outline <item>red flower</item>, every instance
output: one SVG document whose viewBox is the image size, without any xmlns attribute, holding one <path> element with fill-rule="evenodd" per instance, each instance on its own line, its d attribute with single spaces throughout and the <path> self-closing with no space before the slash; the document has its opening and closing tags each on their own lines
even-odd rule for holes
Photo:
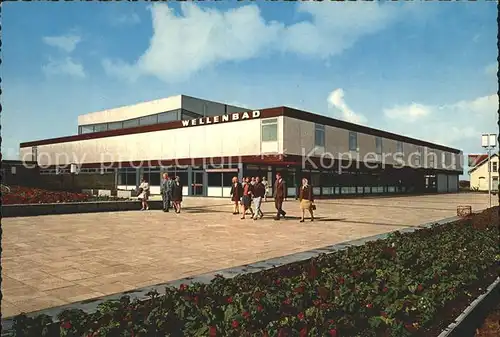
<svg viewBox="0 0 500 337">
<path fill-rule="evenodd" d="M 337 330 L 335 329 L 331 329 L 330 331 L 329 329 L 329 333 L 331 337 L 336 337 L 337 335 Z"/>
<path fill-rule="evenodd" d="M 217 331 L 216 327 L 212 326 L 209 329 L 209 337 L 216 337 Z"/>
<path fill-rule="evenodd" d="M 251 318 L 250 317 L 250 313 L 248 311 L 244 311 L 246 312 L 243 312 L 242 316 L 247 319 Z"/>
<path fill-rule="evenodd" d="M 263 306 L 262 305 L 258 305 L 257 310 L 258 311 L 260 312 L 263 311 Z"/>
<path fill-rule="evenodd" d="M 299 333 L 301 334 L 298 336 L 302 337 L 306 337 L 308 333 L 307 328 L 305 327 L 301 329 Z"/>
<path fill-rule="evenodd" d="M 424 288 L 420 283 L 417 288 L 417 289 L 419 292 L 423 291 Z"/>
<path fill-rule="evenodd" d="M 341 277 L 338 279 L 338 283 L 340 284 L 344 284 L 345 280 L 343 277 Z"/>
<path fill-rule="evenodd" d="M 65 322 L 61 323 L 61 327 L 64 329 L 71 329 L 72 325 L 71 325 L 70 321 L 63 321 Z"/>
<path fill-rule="evenodd" d="M 291 300 L 288 298 L 284 300 L 283 303 L 283 304 L 288 305 L 292 304 L 291 303 Z"/>
<path fill-rule="evenodd" d="M 232 297 L 228 297 L 227 299 L 227 303 L 231 304 L 232 302 L 233 304 L 233 298 Z"/>
<path fill-rule="evenodd" d="M 319 306 L 321 303 L 321 301 L 317 299 L 313 301 L 314 306 Z"/>
<path fill-rule="evenodd" d="M 236 320 L 233 320 L 232 325 L 232 327 L 236 329 L 237 327 L 238 329 L 239 324 L 240 323 Z"/>
<path fill-rule="evenodd" d="M 304 313 L 300 312 L 297 316 L 297 317 L 299 320 L 303 320 L 305 317 Z"/>
<path fill-rule="evenodd" d="M 197 296 L 196 295 L 193 299 L 193 300 L 197 305 L 199 302 L 199 297 Z"/>
<path fill-rule="evenodd" d="M 386 318 L 387 317 L 387 313 L 383 311 L 380 313 L 380 317 L 381 316 Z"/>
<path fill-rule="evenodd" d="M 185 284 L 181 284 L 179 288 L 182 292 L 183 291 L 187 290 L 188 286 Z"/>
<path fill-rule="evenodd" d="M 335 324 L 335 321 L 333 319 L 329 319 L 331 320 L 328 320 L 328 324 L 331 325 Z"/>
<path fill-rule="evenodd" d="M 370 309 L 374 306 L 370 303 L 368 303 L 367 305 L 366 303 L 366 308 Z"/>
<path fill-rule="evenodd" d="M 304 291 L 304 287 L 302 286 L 300 286 L 298 287 L 293 290 L 295 294 L 296 293 L 303 293 Z"/>
<path fill-rule="evenodd" d="M 381 290 L 385 293 L 389 290 L 387 289 L 389 288 L 385 287 Z"/>
<path fill-rule="evenodd" d="M 277 285 L 280 285 L 281 281 L 280 279 L 277 279 L 273 282 Z"/>
</svg>

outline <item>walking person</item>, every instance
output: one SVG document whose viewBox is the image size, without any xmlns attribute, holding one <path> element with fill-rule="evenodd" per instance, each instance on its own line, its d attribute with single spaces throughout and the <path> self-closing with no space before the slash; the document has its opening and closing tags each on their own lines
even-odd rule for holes
<svg viewBox="0 0 500 337">
<path fill-rule="evenodd" d="M 238 177 L 233 177 L 231 190 L 230 193 L 232 202 L 233 200 L 234 206 L 233 215 L 239 214 L 239 203 L 242 196 L 243 191 L 242 186 L 238 181 Z"/>
<path fill-rule="evenodd" d="M 281 173 L 278 172 L 276 175 L 276 180 L 274 186 L 274 193 L 273 195 L 275 203 L 275 207 L 277 211 L 277 214 L 274 220 L 280 220 L 281 216 L 285 217 L 286 213 L 282 208 L 284 200 L 286 197 L 286 189 L 284 180 L 282 178 Z"/>
<path fill-rule="evenodd" d="M 313 190 L 312 186 L 308 184 L 308 180 L 304 177 L 302 180 L 302 185 L 300 188 L 299 196 L 301 212 L 302 212 L 302 216 L 300 222 L 304 222 L 306 209 L 310 214 L 311 218 L 311 221 L 314 221 L 314 214 L 313 212 L 315 208 L 314 201 Z"/>
<path fill-rule="evenodd" d="M 256 177 L 252 177 L 250 181 L 250 183 L 253 187 L 256 183 Z"/>
<path fill-rule="evenodd" d="M 263 177 L 262 180 L 262 184 L 264 185 L 265 189 L 264 202 L 267 202 L 267 198 L 269 194 L 269 183 L 266 177 Z"/>
<path fill-rule="evenodd" d="M 181 205 L 183 196 L 183 191 L 182 193 L 183 188 L 182 184 L 180 180 L 179 176 L 175 176 L 175 181 L 172 182 L 172 196 L 173 206 L 175 210 L 176 213 L 180 213 L 181 209 Z"/>
<path fill-rule="evenodd" d="M 243 190 L 242 201 L 241 200 L 242 206 L 242 215 L 241 219 L 245 219 L 246 214 L 247 210 L 250 210 L 252 219 L 254 217 L 254 213 L 252 208 L 251 206 L 253 191 L 253 186 L 250 181 L 250 177 L 246 177 L 244 180 Z"/>
<path fill-rule="evenodd" d="M 255 210 L 255 215 L 253 218 L 253 220 L 261 219 L 264 215 L 261 209 L 261 204 L 266 192 L 265 186 L 263 184 L 260 179 L 260 177 L 256 177 L 256 182 L 253 189 L 253 199 Z"/>
<path fill-rule="evenodd" d="M 163 204 L 163 211 L 168 213 L 172 203 L 172 195 L 174 182 L 173 180 L 169 178 L 168 173 L 164 173 L 163 176 L 163 180 L 161 186 L 161 192 Z"/>
<path fill-rule="evenodd" d="M 141 183 L 139 186 L 139 192 L 138 199 L 142 201 L 141 202 L 142 206 L 141 211 L 145 210 L 149 210 L 149 207 L 148 202 L 150 190 L 149 189 L 149 185 L 145 178 L 141 178 Z"/>
</svg>

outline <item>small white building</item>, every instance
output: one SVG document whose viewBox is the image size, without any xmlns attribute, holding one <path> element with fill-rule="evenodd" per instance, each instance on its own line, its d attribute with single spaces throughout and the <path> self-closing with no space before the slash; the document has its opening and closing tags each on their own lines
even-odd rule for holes
<svg viewBox="0 0 500 337">
<path fill-rule="evenodd" d="M 484 159 L 477 163 L 473 168 L 469 170 L 470 180 L 470 186 L 471 190 L 488 191 L 489 184 L 488 183 L 488 178 L 489 174 L 488 169 L 488 159 L 486 154 Z M 499 156 L 495 152 L 490 158 L 490 175 L 491 179 L 490 184 L 492 191 L 498 191 L 499 183 Z"/>
</svg>

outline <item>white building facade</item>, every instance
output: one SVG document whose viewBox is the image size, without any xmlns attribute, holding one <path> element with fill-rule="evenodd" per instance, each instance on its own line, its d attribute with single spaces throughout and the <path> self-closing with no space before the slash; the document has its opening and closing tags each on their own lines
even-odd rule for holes
<svg viewBox="0 0 500 337">
<path fill-rule="evenodd" d="M 308 177 L 313 185 L 315 194 L 325 197 L 339 195 L 442 192 L 458 192 L 458 177 L 462 172 L 463 155 L 460 150 L 426 142 L 285 107 L 251 110 L 185 96 L 176 96 L 160 100 L 83 115 L 79 119 L 78 135 L 21 143 L 20 148 L 21 161 L 36 160 L 45 174 L 69 174 L 71 164 L 78 169 L 78 174 L 113 171 L 116 176 L 116 189 L 136 189 L 141 177 L 145 177 L 151 184 L 153 193 L 159 193 L 160 175 L 164 172 L 181 177 L 185 195 L 228 197 L 233 176 L 265 176 L 271 183 L 276 172 L 281 172 L 287 181 L 289 196 L 295 196 L 301 177 Z"/>
</svg>

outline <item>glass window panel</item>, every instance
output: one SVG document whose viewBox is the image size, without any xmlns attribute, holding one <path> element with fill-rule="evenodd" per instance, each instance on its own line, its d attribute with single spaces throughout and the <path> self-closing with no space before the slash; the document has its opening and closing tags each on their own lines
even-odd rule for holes
<svg viewBox="0 0 500 337">
<path fill-rule="evenodd" d="M 261 121 L 263 125 L 266 124 L 277 124 L 277 118 L 272 118 L 270 119 L 264 119 Z"/>
<path fill-rule="evenodd" d="M 383 150 L 382 142 L 382 138 L 381 137 L 377 137 L 375 138 L 376 148 L 376 153 L 378 154 L 382 154 Z"/>
<path fill-rule="evenodd" d="M 181 119 L 184 120 L 188 120 L 203 117 L 202 115 L 189 111 L 182 109 Z"/>
<path fill-rule="evenodd" d="M 126 175 L 126 185 L 128 185 L 135 186 L 136 184 L 136 174 L 137 173 L 128 171 Z"/>
<path fill-rule="evenodd" d="M 139 119 L 132 119 L 123 122 L 123 128 L 128 128 L 135 127 L 139 126 Z"/>
<path fill-rule="evenodd" d="M 123 122 L 119 121 L 121 122 L 112 122 L 108 123 L 108 128 L 109 130 L 113 130 L 122 129 L 123 127 Z"/>
<path fill-rule="evenodd" d="M 211 172 L 207 173 L 207 181 L 208 179 L 207 185 L 210 187 L 221 187 L 222 185 L 222 173 L 215 172 L 211 173 L 209 173 Z"/>
<path fill-rule="evenodd" d="M 154 171 L 149 173 L 149 184 L 153 186 L 160 186 L 161 177 L 161 173 L 158 171 Z"/>
<path fill-rule="evenodd" d="M 84 134 L 95 132 L 94 131 L 94 126 L 92 125 L 83 125 L 79 127 L 81 132 L 79 133 Z"/>
<path fill-rule="evenodd" d="M 263 125 L 262 126 L 262 141 L 277 141 L 277 124 L 265 124 Z"/>
<path fill-rule="evenodd" d="M 238 173 L 236 172 L 225 172 L 227 173 L 222 173 L 222 182 L 224 187 L 229 187 L 232 185 L 232 181 L 233 177 L 238 175 Z"/>
<path fill-rule="evenodd" d="M 325 129 L 324 125 L 315 124 L 315 145 L 317 146 L 324 147 L 325 145 Z"/>
<path fill-rule="evenodd" d="M 349 150 L 352 151 L 357 151 L 357 133 L 355 132 L 349 132 Z"/>
<path fill-rule="evenodd" d="M 103 123 L 105 124 L 98 124 L 94 125 L 94 128 L 95 132 L 99 132 L 106 131 L 108 130 L 108 126 L 107 123 Z"/>
<path fill-rule="evenodd" d="M 176 121 L 178 116 L 178 110 L 175 110 L 171 111 L 165 112 L 158 114 L 158 123 L 164 123 L 174 121 Z"/>
<path fill-rule="evenodd" d="M 139 118 L 139 125 L 148 125 L 157 124 L 158 119 L 158 115 L 155 114 L 155 115 L 146 116 L 142 117 Z"/>
<path fill-rule="evenodd" d="M 403 153 L 404 148 L 403 147 L 403 143 L 399 141 L 396 144 L 396 152 Z"/>
</svg>

